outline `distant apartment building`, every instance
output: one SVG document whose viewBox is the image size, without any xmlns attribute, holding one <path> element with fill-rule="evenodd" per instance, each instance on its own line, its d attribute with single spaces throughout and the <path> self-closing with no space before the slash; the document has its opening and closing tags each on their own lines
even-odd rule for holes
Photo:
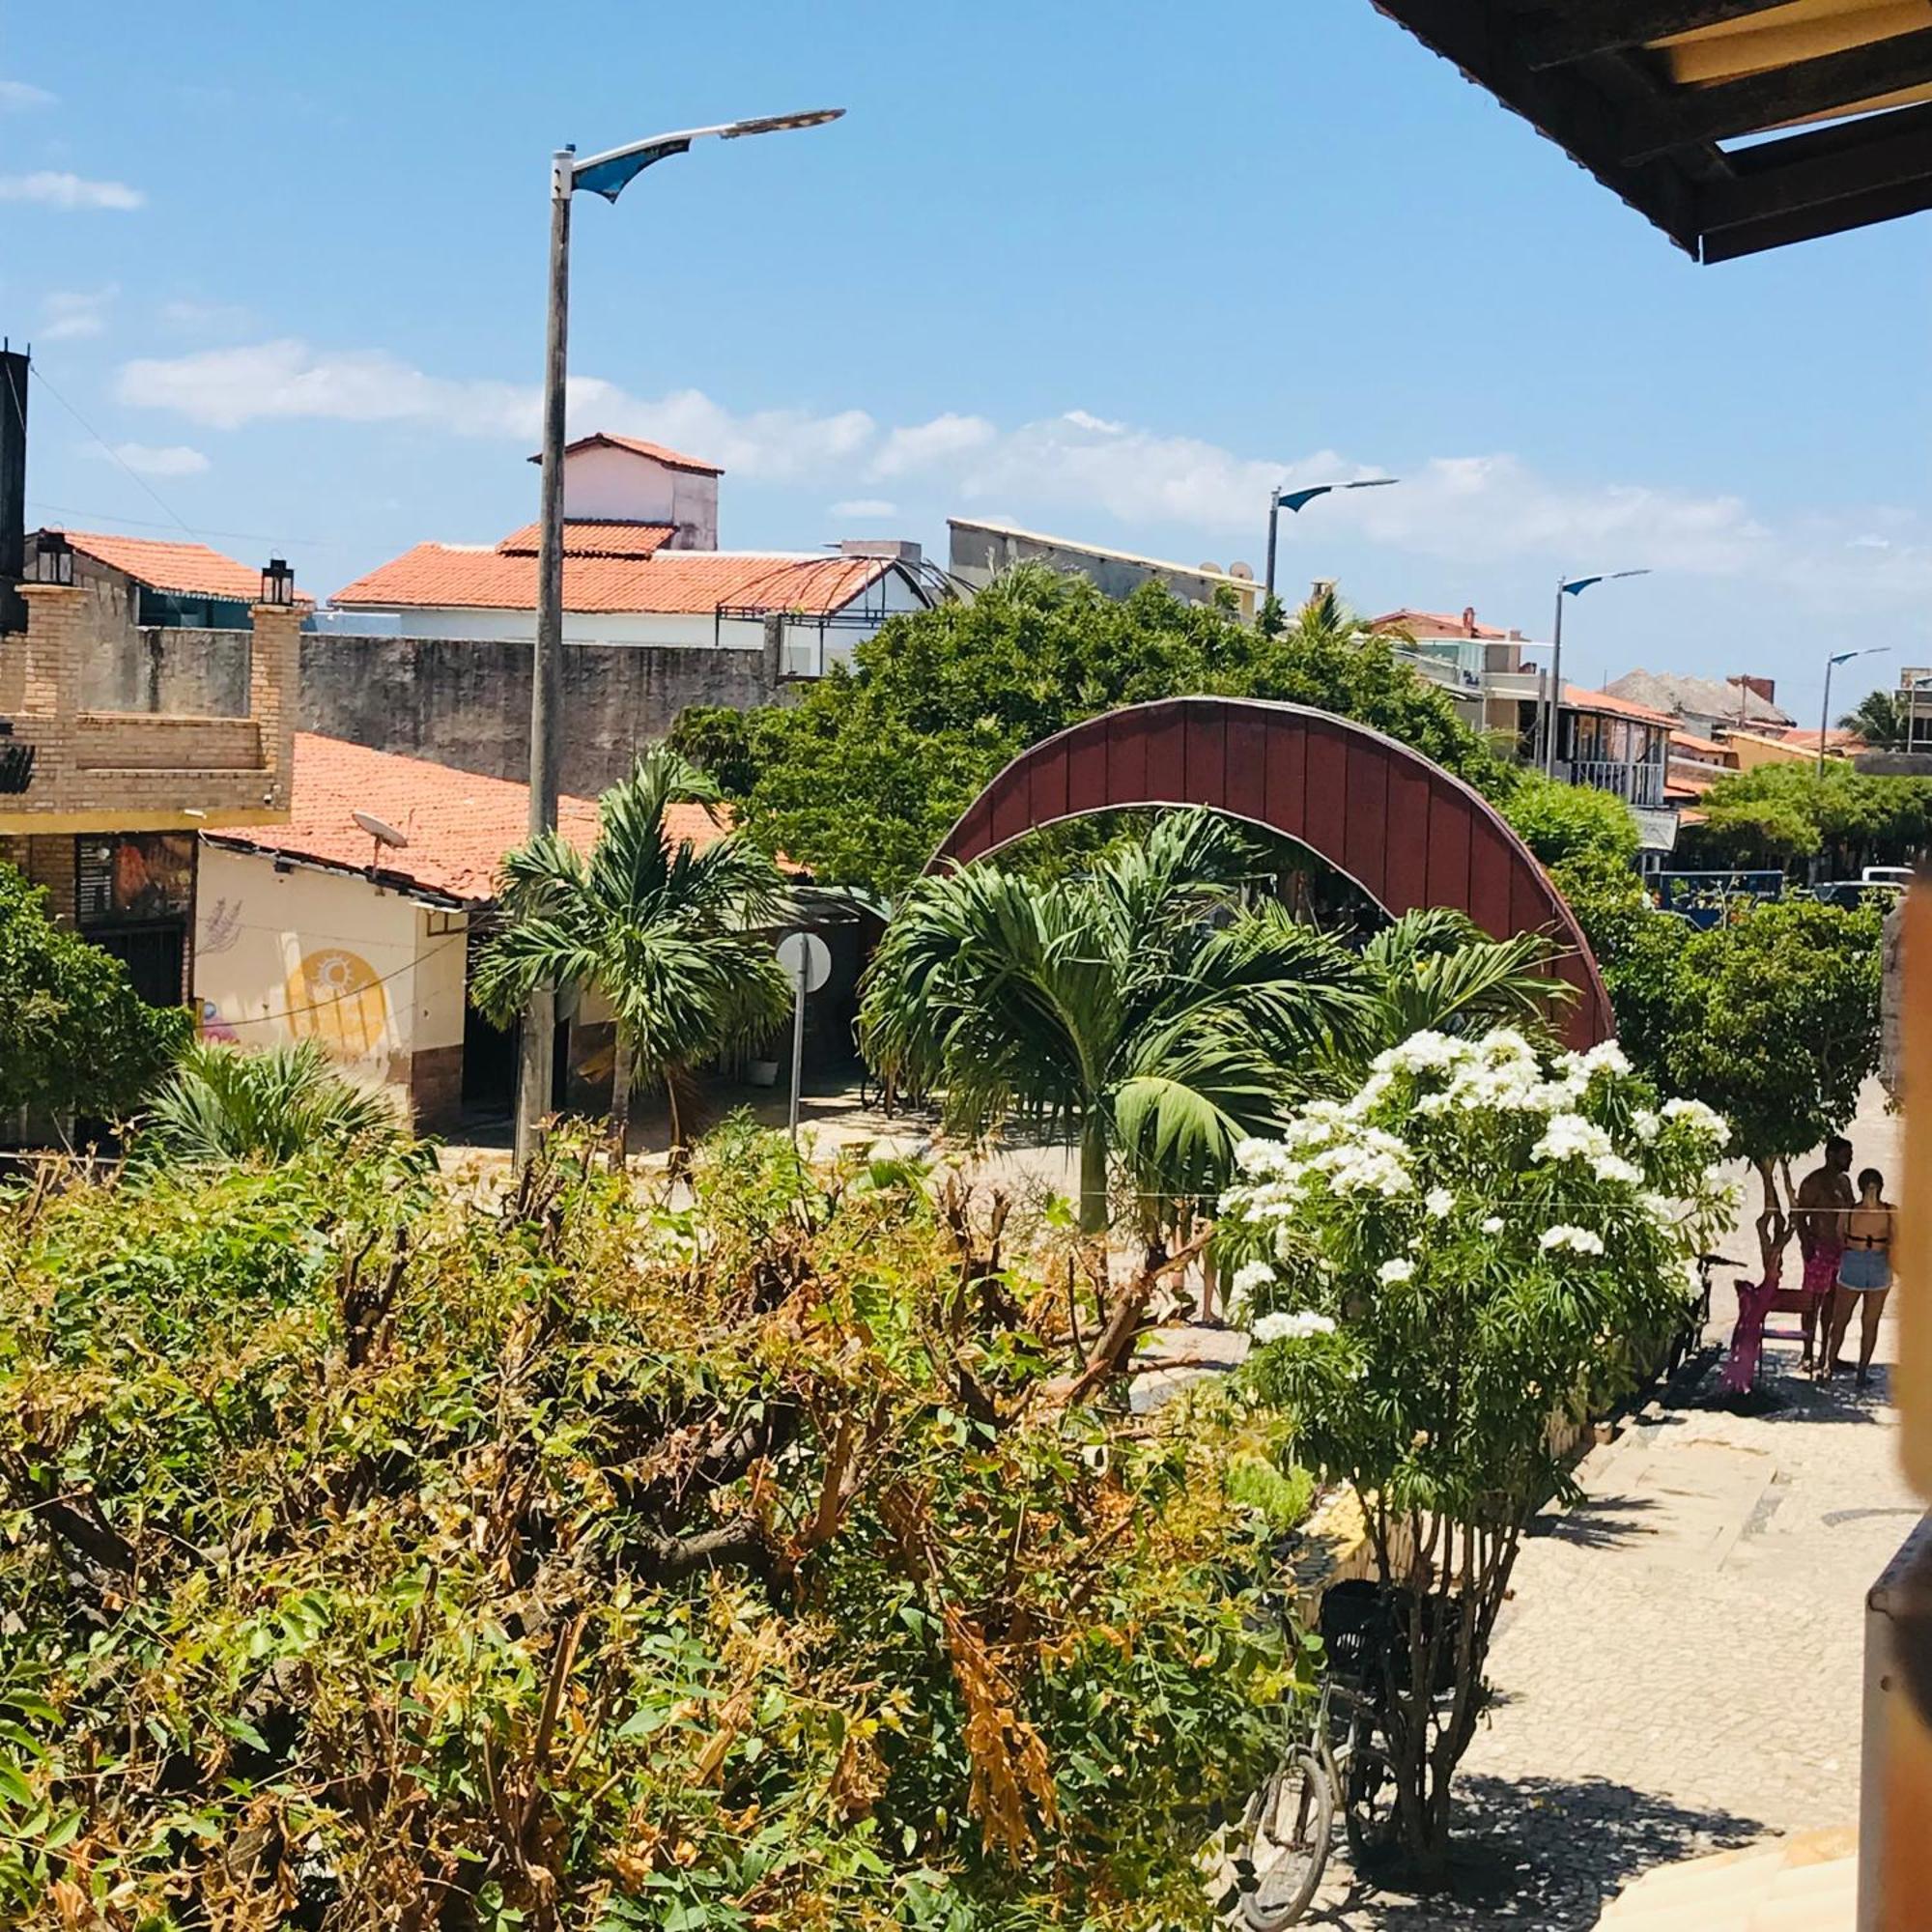
<svg viewBox="0 0 1932 1932">
<path fill-rule="evenodd" d="M 1017 564 L 1032 562 L 1089 580 L 1109 596 L 1122 599 L 1148 582 L 1158 582 L 1184 603 L 1207 606 L 1225 599 L 1242 621 L 1253 623 L 1258 611 L 1259 590 L 1251 569 L 1243 563 L 1187 565 L 991 522 L 949 518 L 949 569 L 952 580 L 976 592 Z"/>
<path fill-rule="evenodd" d="M 1523 661 L 1522 650 L 1528 641 L 1520 630 L 1504 630 L 1478 622 L 1473 607 L 1465 607 L 1460 617 L 1404 608 L 1372 619 L 1371 629 L 1389 637 L 1405 661 L 1448 693 L 1463 721 L 1476 730 L 1514 742 L 1521 734 L 1523 707 L 1541 702 L 1544 693 L 1540 668 Z"/>
</svg>

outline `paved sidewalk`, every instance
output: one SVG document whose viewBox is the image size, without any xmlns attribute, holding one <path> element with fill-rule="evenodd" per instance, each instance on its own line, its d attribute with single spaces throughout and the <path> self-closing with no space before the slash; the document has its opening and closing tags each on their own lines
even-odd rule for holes
<svg viewBox="0 0 1932 1932">
<path fill-rule="evenodd" d="M 1457 1889 L 1450 1899 L 1410 1899 L 1337 1883 L 1306 1922 L 1376 1932 L 1472 1925 L 1548 1932 L 1593 1926 L 1607 1898 L 1643 1870 L 1691 1855 L 1857 1820 L 1864 1594 L 1923 1510 L 1899 1474 L 1887 1368 L 1865 1392 L 1799 1378 L 1796 1343 L 1769 1342 L 1763 1386 L 1745 1413 L 1719 1404 L 1714 1367 L 1587 1458 L 1577 1472 L 1587 1499 L 1573 1511 L 1546 1513 L 1521 1554 L 1490 1665 L 1498 1700 L 1464 1762 Z M 1860 1159 L 1897 1175 L 1897 1121 L 1867 1107 L 1853 1129 Z M 1735 1313 L 1721 1295 L 1708 1339 L 1721 1340 Z M 1881 1333 L 1879 1363 L 1894 1359 L 1889 1315 Z M 1741 1259 L 1751 1251 L 1742 1231 L 1726 1247 Z"/>
</svg>

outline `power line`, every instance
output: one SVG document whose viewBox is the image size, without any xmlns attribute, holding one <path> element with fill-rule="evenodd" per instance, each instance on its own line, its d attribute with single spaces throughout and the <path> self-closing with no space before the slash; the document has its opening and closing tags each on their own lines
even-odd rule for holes
<svg viewBox="0 0 1932 1932">
<path fill-rule="evenodd" d="M 109 457 L 167 516 L 173 525 L 191 536 L 194 532 L 185 521 L 121 456 L 49 380 L 39 362 L 29 364 L 31 374 L 102 449 Z"/>
<path fill-rule="evenodd" d="M 352 547 L 341 540 L 279 536 L 257 532 L 244 532 L 181 525 L 183 528 L 197 536 L 222 538 L 227 540 L 264 543 L 272 547 L 347 548 Z M 168 529 L 178 526 L 148 520 L 140 520 L 113 515 L 89 508 L 58 504 L 46 499 L 28 498 L 30 505 L 42 511 L 143 529 Z"/>
</svg>

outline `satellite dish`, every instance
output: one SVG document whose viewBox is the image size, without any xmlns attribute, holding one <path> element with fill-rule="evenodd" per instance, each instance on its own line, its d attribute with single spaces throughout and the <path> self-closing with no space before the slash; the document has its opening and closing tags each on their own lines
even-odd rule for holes
<svg viewBox="0 0 1932 1932">
<path fill-rule="evenodd" d="M 360 809 L 354 809 L 351 815 L 358 827 L 380 844 L 399 849 L 408 847 L 410 841 L 406 835 L 374 814 Z"/>
</svg>

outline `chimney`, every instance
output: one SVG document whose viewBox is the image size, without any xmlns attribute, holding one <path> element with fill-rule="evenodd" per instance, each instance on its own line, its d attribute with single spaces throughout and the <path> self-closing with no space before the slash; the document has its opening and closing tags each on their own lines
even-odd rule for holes
<svg viewBox="0 0 1932 1932">
<path fill-rule="evenodd" d="M 1473 638 L 1476 634 L 1476 613 L 1473 606 L 1465 606 L 1463 615 L 1463 624 L 1464 636 Z"/>
<path fill-rule="evenodd" d="M 1752 675 L 1740 675 L 1731 680 L 1758 696 L 1768 704 L 1775 704 L 1775 679 Z"/>
<path fill-rule="evenodd" d="M 26 422 L 29 356 L 0 342 L 0 634 L 25 632 L 26 609 L 15 588 L 24 572 Z"/>
</svg>

